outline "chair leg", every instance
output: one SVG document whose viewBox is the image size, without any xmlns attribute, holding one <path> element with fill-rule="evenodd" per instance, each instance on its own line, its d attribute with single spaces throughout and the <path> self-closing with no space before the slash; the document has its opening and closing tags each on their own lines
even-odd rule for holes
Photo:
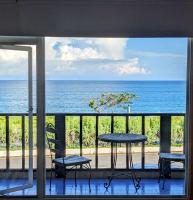
<svg viewBox="0 0 193 200">
<path fill-rule="evenodd" d="M 162 174 L 162 169 L 161 162 L 162 164 L 162 159 L 159 158 L 158 163 L 159 175 L 158 179 L 158 183 L 160 183 L 160 181 Z"/>
<path fill-rule="evenodd" d="M 165 185 L 165 159 L 163 159 L 162 162 L 162 168 L 163 182 L 162 189 L 164 189 Z"/>
<path fill-rule="evenodd" d="M 91 192 L 91 167 L 90 163 L 88 163 L 89 169 L 89 192 Z"/>
<path fill-rule="evenodd" d="M 77 187 L 77 165 L 75 168 L 75 187 Z"/>
<path fill-rule="evenodd" d="M 65 192 L 66 188 L 66 168 L 65 168 L 63 182 L 63 188 L 64 190 L 63 194 L 67 193 Z"/>
<path fill-rule="evenodd" d="M 49 191 L 51 191 L 52 178 L 53 166 L 53 162 L 51 165 L 51 171 L 50 180 L 50 184 Z"/>
</svg>

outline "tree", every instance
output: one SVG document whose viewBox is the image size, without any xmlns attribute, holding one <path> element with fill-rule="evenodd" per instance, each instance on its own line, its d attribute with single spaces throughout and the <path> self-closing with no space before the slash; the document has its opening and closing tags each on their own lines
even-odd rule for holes
<svg viewBox="0 0 193 200">
<path fill-rule="evenodd" d="M 111 108 L 117 106 L 123 108 L 125 111 L 126 109 L 129 114 L 130 110 L 130 107 L 133 102 L 137 97 L 136 95 L 131 93 L 125 92 L 121 93 L 105 93 L 101 94 L 101 96 L 97 98 L 94 98 L 89 101 L 89 107 L 93 109 L 96 112 L 100 113 L 107 108 Z"/>
</svg>

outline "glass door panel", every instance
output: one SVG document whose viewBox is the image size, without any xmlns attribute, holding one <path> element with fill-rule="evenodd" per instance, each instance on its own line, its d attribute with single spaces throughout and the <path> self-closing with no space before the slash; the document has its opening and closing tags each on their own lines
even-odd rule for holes
<svg viewBox="0 0 193 200">
<path fill-rule="evenodd" d="M 0 184 L 0 195 L 26 195 L 26 189 L 33 188 L 33 117 L 33 99 L 32 90 L 33 86 L 32 71 L 32 47 L 28 46 L 0 45 L 0 136 L 1 140 L 0 149 L 0 161 L 1 165 Z M 26 170 L 26 164 L 28 165 Z"/>
</svg>

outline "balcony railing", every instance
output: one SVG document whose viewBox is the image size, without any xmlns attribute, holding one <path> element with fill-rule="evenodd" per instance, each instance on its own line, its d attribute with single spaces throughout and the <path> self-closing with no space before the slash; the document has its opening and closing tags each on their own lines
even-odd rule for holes
<svg viewBox="0 0 193 200">
<path fill-rule="evenodd" d="M 131 124 L 132 120 L 138 119 L 138 124 L 137 122 L 138 129 L 136 132 L 141 134 L 146 135 L 148 131 L 146 123 L 153 123 L 151 120 L 147 122 L 147 119 L 156 118 L 157 122 L 157 129 L 152 131 L 156 135 L 152 136 L 157 139 L 147 145 L 155 145 L 159 146 L 161 152 L 170 152 L 172 143 L 172 132 L 175 131 L 172 124 L 172 117 L 180 118 L 181 122 L 180 121 L 181 126 L 179 129 L 183 132 L 183 136 L 181 136 L 180 145 L 184 147 L 184 125 L 185 114 L 181 113 L 142 113 L 144 114 L 136 113 L 127 114 L 119 113 L 48 113 L 46 116 L 46 121 L 52 122 L 55 126 L 57 131 L 56 138 L 58 140 L 64 141 L 63 146 L 64 155 L 67 155 L 68 148 L 76 148 L 76 152 L 78 150 L 80 155 L 84 154 L 83 150 L 86 148 L 91 148 L 94 149 L 94 160 L 91 166 L 96 170 L 100 170 L 99 161 L 99 151 L 101 146 L 101 142 L 97 140 L 99 134 L 104 133 L 101 127 L 101 119 L 106 118 L 108 129 L 108 133 L 116 132 L 120 129 L 122 130 L 118 132 L 130 133 L 135 131 L 135 123 Z M 16 169 L 22 170 L 26 170 L 26 165 L 25 161 L 27 145 L 28 140 L 27 133 L 28 128 L 27 121 L 27 114 L 23 113 L 15 113 L 5 114 L 1 113 L 0 115 L 1 123 L 5 125 L 0 129 L 2 137 L 1 140 L 1 144 L 5 144 L 0 147 L 5 153 L 5 167 L 0 169 L 7 170 L 13 169 L 13 167 L 10 167 L 10 160 L 11 156 L 9 152 L 15 149 L 20 148 L 21 163 L 21 167 Z M 90 142 L 85 143 L 84 120 L 87 119 L 87 121 L 91 120 L 92 117 L 92 123 L 94 123 L 94 134 L 92 131 L 92 136 L 90 136 L 92 141 L 90 147 L 86 144 Z M 69 139 L 70 128 L 69 127 L 69 119 L 74 117 L 77 119 L 75 124 L 72 125 L 76 126 L 76 138 L 73 139 L 77 142 L 74 142 L 72 138 Z M 145 148 L 147 144 L 142 143 L 140 152 L 141 156 L 141 170 L 147 170 L 145 163 L 146 156 L 145 152 Z M 108 144 L 104 144 L 110 149 L 111 165 L 105 168 L 112 168 L 113 164 L 113 155 L 112 146 L 108 146 Z M 128 150 L 127 146 L 124 146 L 125 150 L 125 156 L 126 164 L 125 169 L 129 168 L 128 167 Z M 15 126 L 20 127 L 14 132 L 14 130 L 10 131 L 13 124 L 14 118 L 17 118 L 17 122 Z M 34 114 L 34 149 L 36 142 L 36 126 L 35 124 L 36 118 Z M 15 134 L 19 134 L 19 139 L 18 140 L 20 144 L 18 145 L 16 141 L 12 138 Z M 122 119 L 121 123 L 119 122 L 118 118 Z M 152 141 L 152 137 L 147 139 Z M 87 131 L 89 131 L 89 127 L 87 127 Z M 74 143 L 72 146 L 70 142 Z M 180 131 L 177 128 L 176 131 Z M 105 126 L 104 120 L 103 125 Z M 179 143 L 179 141 L 175 142 Z M 20 146 L 16 147 L 13 146 Z"/>
</svg>

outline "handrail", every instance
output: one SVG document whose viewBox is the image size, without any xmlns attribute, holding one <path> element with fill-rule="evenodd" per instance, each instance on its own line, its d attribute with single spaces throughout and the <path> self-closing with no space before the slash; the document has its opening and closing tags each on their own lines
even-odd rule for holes
<svg viewBox="0 0 193 200">
<path fill-rule="evenodd" d="M 185 113 L 93 113 L 95 112 L 91 113 L 86 113 L 87 112 L 83 113 L 46 113 L 46 116 L 64 115 L 67 116 L 163 116 L 167 115 L 176 116 L 185 116 Z M 26 113 L 0 113 L 0 116 L 24 116 L 22 115 L 26 116 L 28 115 L 27 111 Z M 34 116 L 36 116 L 36 113 L 33 113 Z"/>
<path fill-rule="evenodd" d="M 110 131 L 114 133 L 114 117 L 125 117 L 126 124 L 125 125 L 125 132 L 128 133 L 129 131 L 129 123 L 130 117 L 141 117 L 141 133 L 145 136 L 145 121 L 146 117 L 156 116 L 160 117 L 160 147 L 161 151 L 168 152 L 170 151 L 171 143 L 171 116 L 181 116 L 185 118 L 185 113 L 46 113 L 46 116 L 55 117 L 55 125 L 57 134 L 56 135 L 56 139 L 64 140 L 63 148 L 65 156 L 66 154 L 66 117 L 71 116 L 79 117 L 79 128 L 80 126 L 79 135 L 79 145 L 80 155 L 83 155 L 83 135 L 84 137 L 83 128 L 83 117 L 88 117 L 90 116 L 95 117 L 95 147 L 94 145 L 95 151 L 95 161 L 94 165 L 96 170 L 100 169 L 99 164 L 99 156 L 98 152 L 99 146 L 98 138 L 99 132 L 99 118 L 105 116 L 110 118 Z M 5 132 L 6 136 L 6 169 L 10 169 L 10 121 L 9 117 L 21 117 L 21 128 L 22 160 L 21 169 L 25 171 L 25 142 L 26 144 L 25 137 L 25 118 L 29 113 L 0 113 L 0 117 L 5 117 L 6 128 Z M 142 144 L 141 153 L 141 169 L 145 169 L 145 144 Z M 126 162 L 128 159 L 128 148 L 126 145 Z M 113 153 L 111 147 L 111 168 L 112 166 L 112 161 Z M 36 116 L 35 112 L 33 115 Z M 128 165 L 125 167 L 128 168 Z"/>
</svg>

